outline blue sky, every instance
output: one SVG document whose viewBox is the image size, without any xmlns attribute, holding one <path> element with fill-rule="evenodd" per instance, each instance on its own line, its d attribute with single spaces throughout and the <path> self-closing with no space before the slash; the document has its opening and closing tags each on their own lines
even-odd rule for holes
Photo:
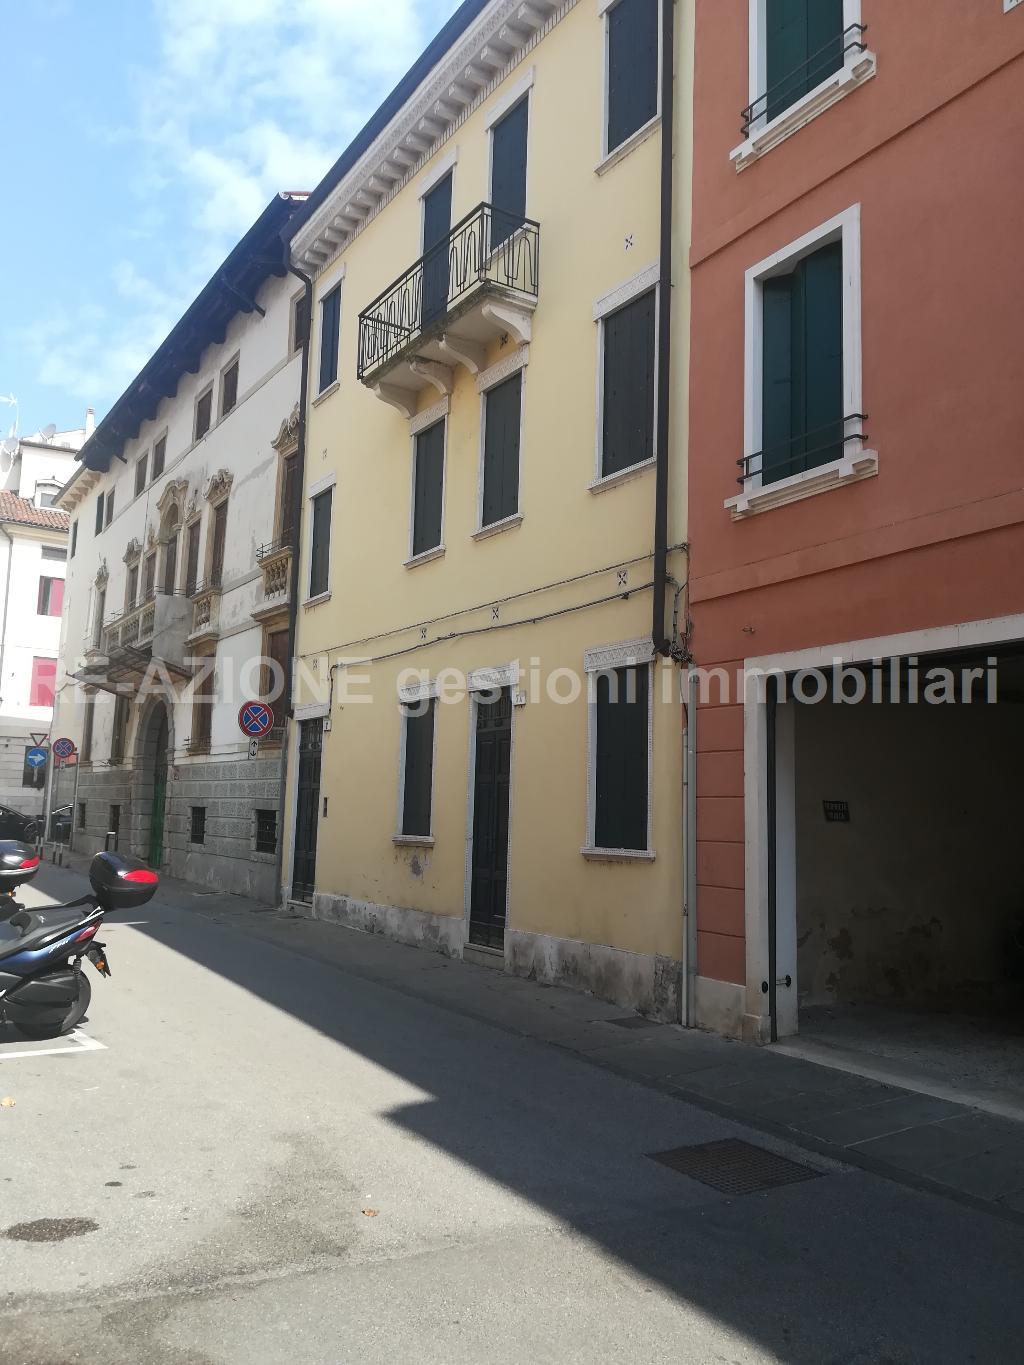
<svg viewBox="0 0 1024 1365">
<path fill-rule="evenodd" d="M 17 396 L 20 431 L 26 434 L 54 421 L 62 429 L 81 425 L 89 404 L 101 418 L 275 190 L 311 188 L 457 5 L 458 0 L 29 0 L 0 0 L 0 53 L 4 66 L 4 111 L 0 121 L 0 397 Z M 5 435 L 16 411 L 0 402 L 0 427 Z"/>
</svg>

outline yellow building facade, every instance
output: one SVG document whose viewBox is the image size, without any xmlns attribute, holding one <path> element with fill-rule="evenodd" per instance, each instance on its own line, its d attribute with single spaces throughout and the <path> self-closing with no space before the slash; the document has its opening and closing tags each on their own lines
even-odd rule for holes
<svg viewBox="0 0 1024 1365">
<path fill-rule="evenodd" d="M 684 970 L 683 779 L 685 718 L 678 661 L 668 652 L 685 598 L 685 467 L 690 38 L 689 8 L 642 0 L 516 5 L 493 1 L 464 6 L 316 192 L 292 245 L 292 262 L 309 289 L 295 294 L 296 329 L 309 325 L 293 705 L 284 850 L 285 897 L 300 911 L 585 990 L 664 1018 L 680 1018 Z M 655 553 L 658 464 L 663 461 L 663 557 Z M 651 614 L 662 569 L 663 635 Z M 663 326 L 670 317 L 671 349 L 662 369 Z"/>
</svg>

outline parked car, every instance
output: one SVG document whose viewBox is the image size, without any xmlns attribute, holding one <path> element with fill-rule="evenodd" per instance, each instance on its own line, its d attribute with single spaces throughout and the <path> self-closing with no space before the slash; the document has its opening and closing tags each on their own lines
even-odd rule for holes
<svg viewBox="0 0 1024 1365">
<path fill-rule="evenodd" d="M 72 812 L 73 808 L 71 804 L 53 808 L 50 817 L 50 841 L 69 844 L 72 827 Z"/>
<path fill-rule="evenodd" d="M 0 839 L 14 839 L 26 843 L 32 843 L 37 839 L 39 827 L 38 818 L 17 811 L 12 808 L 0 805 Z"/>
</svg>

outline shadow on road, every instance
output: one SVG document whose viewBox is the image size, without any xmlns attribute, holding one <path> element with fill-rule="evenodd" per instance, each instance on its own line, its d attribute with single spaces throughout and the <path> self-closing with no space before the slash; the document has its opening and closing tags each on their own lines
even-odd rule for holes
<svg viewBox="0 0 1024 1365">
<path fill-rule="evenodd" d="M 429 1094 L 429 1100 L 390 1111 L 387 1120 L 542 1209 L 611 1258 L 748 1339 L 758 1350 L 786 1362 L 898 1365 L 911 1361 L 1020 1360 L 1024 1329 L 1024 1300 L 1017 1275 L 1024 1262 L 1022 1230 L 955 1204 L 853 1171 L 830 1172 L 799 1185 L 729 1200 L 649 1161 L 646 1154 L 665 1145 L 666 1115 L 679 1145 L 736 1129 L 701 1112 L 585 1065 L 570 1055 L 400 994 L 401 988 L 290 952 L 223 923 L 159 904 L 131 917 L 137 930 Z M 435 969 L 441 961 L 417 953 L 415 971 Z M 312 1073 L 307 1079 L 312 1092 L 331 1080 Z M 658 1112 L 652 1133 L 644 1117 Z"/>
</svg>

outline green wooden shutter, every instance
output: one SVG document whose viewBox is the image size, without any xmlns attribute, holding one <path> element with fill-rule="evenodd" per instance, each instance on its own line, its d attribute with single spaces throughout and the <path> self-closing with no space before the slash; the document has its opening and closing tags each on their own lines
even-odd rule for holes
<svg viewBox="0 0 1024 1365">
<path fill-rule="evenodd" d="M 428 837 L 431 830 L 432 777 L 435 701 L 432 699 L 413 708 L 406 714 L 404 792 L 402 834 Z"/>
<path fill-rule="evenodd" d="M 843 0 L 810 0 L 807 4 L 807 64 L 804 93 L 813 89 L 844 64 L 844 45 Z"/>
<path fill-rule="evenodd" d="M 443 419 L 416 436 L 415 447 L 412 555 L 417 555 L 436 548 L 440 545 L 442 528 L 445 420 Z"/>
<path fill-rule="evenodd" d="M 787 476 L 791 454 L 793 369 L 792 344 L 792 276 L 784 276 L 765 280 L 762 286 L 762 397 L 761 471 L 763 483 Z"/>
<path fill-rule="evenodd" d="M 421 325 L 426 326 L 447 311 L 450 282 L 449 237 L 450 234 L 453 178 L 450 172 L 423 199 L 423 251 Z"/>
<path fill-rule="evenodd" d="M 842 452 L 843 416 L 842 291 L 842 243 L 832 243 L 800 261 L 790 274 L 762 282 L 762 400 L 761 471 L 765 484 L 839 458 Z"/>
<path fill-rule="evenodd" d="M 332 497 L 333 490 L 329 489 L 312 499 L 311 552 L 309 592 L 310 597 L 316 597 L 329 590 L 329 567 Z"/>
<path fill-rule="evenodd" d="M 648 850 L 648 769 L 649 667 L 635 668 L 622 668 L 597 676 L 596 696 L 595 811 L 595 843 L 597 847 Z"/>
<path fill-rule="evenodd" d="M 338 364 L 340 332 L 340 309 L 341 295 L 340 286 L 336 286 L 321 302 L 321 322 L 319 380 L 320 393 L 334 383 L 338 376 Z"/>
<path fill-rule="evenodd" d="M 608 13 L 608 106 L 607 151 L 613 150 L 656 115 L 658 102 L 659 0 L 620 0 Z"/>
<path fill-rule="evenodd" d="M 766 0 L 766 88 L 768 93 L 766 115 L 771 120 L 841 67 L 843 62 L 843 0 Z"/>
<path fill-rule="evenodd" d="M 843 414 L 842 293 L 842 249 L 840 243 L 833 243 L 803 260 L 798 270 L 802 311 L 802 429 L 806 434 L 805 455 L 801 468 L 812 468 L 839 458 L 842 454 Z"/>
<path fill-rule="evenodd" d="M 609 476 L 654 456 L 655 332 L 655 291 L 651 290 L 604 319 L 602 476 Z"/>
<path fill-rule="evenodd" d="M 493 208 L 493 218 L 491 230 L 491 248 L 497 247 L 522 225 L 526 208 L 526 192 L 529 98 L 527 96 L 495 125 L 492 131 L 491 201 Z"/>
<path fill-rule="evenodd" d="M 516 514 L 518 506 L 522 385 L 522 376 L 520 372 L 486 392 L 485 404 L 484 466 L 481 525 L 487 526 Z"/>
</svg>

